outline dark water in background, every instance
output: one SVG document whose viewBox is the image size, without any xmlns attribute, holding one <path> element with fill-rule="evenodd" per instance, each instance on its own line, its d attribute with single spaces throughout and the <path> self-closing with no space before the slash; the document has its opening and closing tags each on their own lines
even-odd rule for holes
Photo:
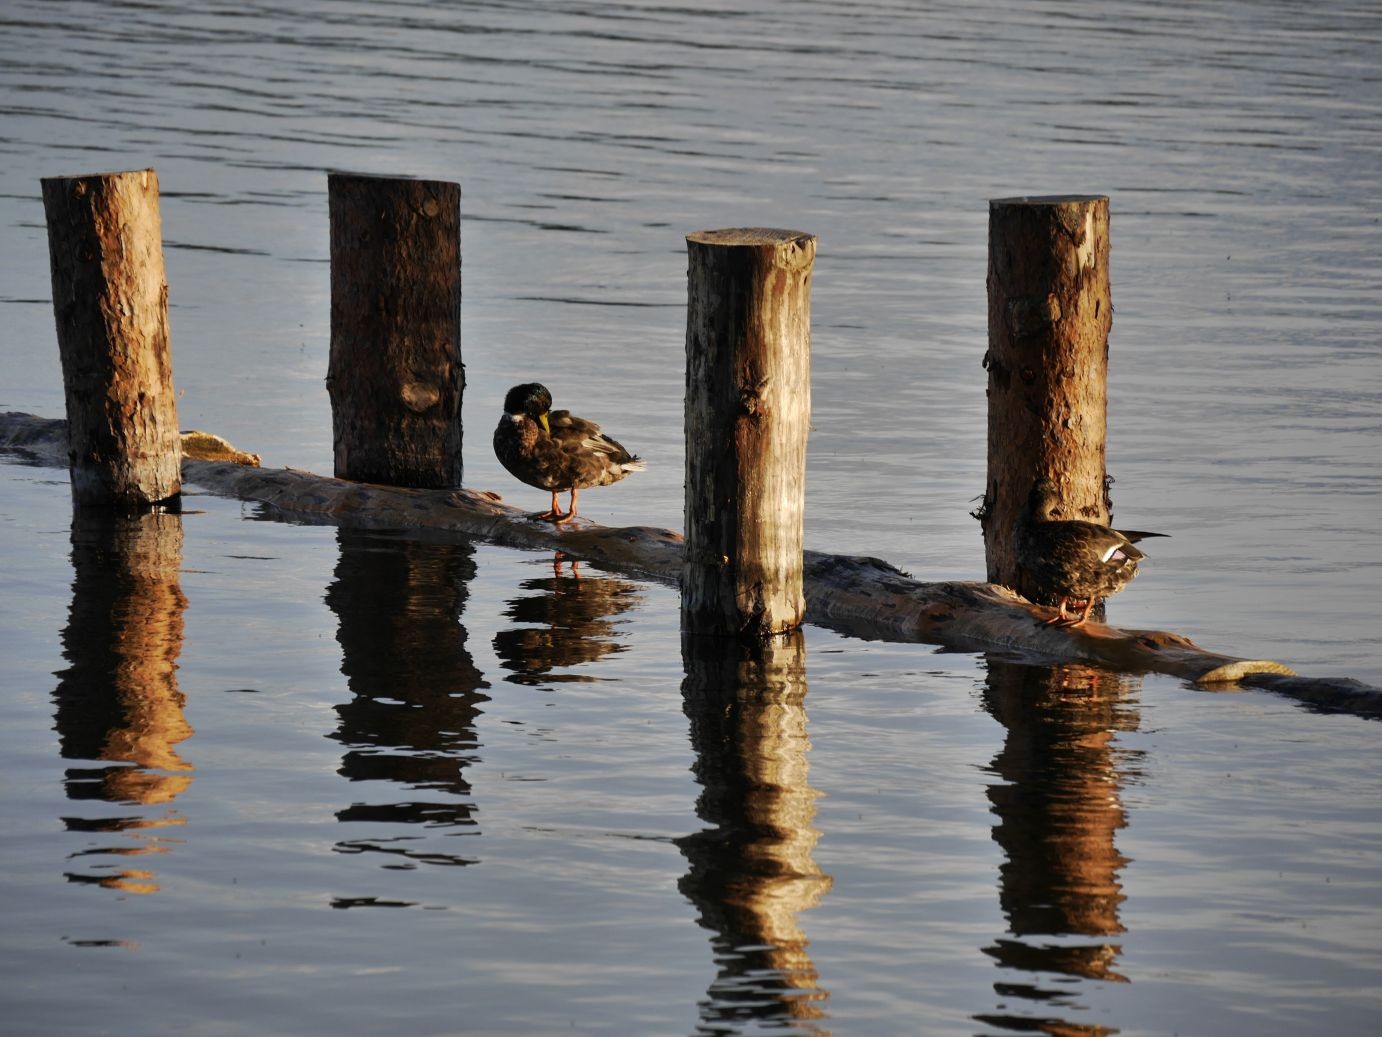
<svg viewBox="0 0 1382 1037">
<path fill-rule="evenodd" d="M 20 1033 L 282 1033 L 808 1032 L 1369 1033 L 1382 1021 L 1382 833 L 1375 723 L 1312 714 L 1263 692 L 1209 696 L 1163 678 L 1130 679 L 846 639 L 815 628 L 729 713 L 705 708 L 705 688 L 742 678 L 722 661 L 683 657 L 671 590 L 484 546 L 434 544 L 263 522 L 238 503 L 200 498 L 201 513 L 153 529 L 74 528 L 62 471 L 0 465 L 3 810 L 4 1013 Z M 719 225 L 783 225 L 816 232 L 808 545 L 879 555 L 927 579 L 981 575 L 982 541 L 968 510 L 983 484 L 986 199 L 1012 194 L 1109 193 L 1114 289 L 1109 459 L 1119 520 L 1172 533 L 1109 619 L 1181 631 L 1213 649 L 1381 683 L 1382 14 L 1368 4 L 1036 5 L 558 5 L 9 3 L 0 8 L 0 409 L 62 413 L 38 177 L 154 165 L 160 174 L 180 416 L 278 464 L 329 470 L 327 168 L 459 179 L 464 191 L 467 481 L 537 506 L 489 457 L 487 438 L 506 386 L 537 377 L 651 461 L 650 470 L 581 502 L 596 521 L 680 527 L 685 232 Z"/>
</svg>

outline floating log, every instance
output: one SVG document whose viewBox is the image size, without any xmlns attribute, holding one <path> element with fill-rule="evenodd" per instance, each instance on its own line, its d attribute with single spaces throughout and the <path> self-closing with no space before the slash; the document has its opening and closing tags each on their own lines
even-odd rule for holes
<svg viewBox="0 0 1382 1037">
<path fill-rule="evenodd" d="M 682 581 L 682 624 L 694 633 L 764 637 L 795 629 L 803 619 L 802 563 L 806 444 L 810 410 L 810 281 L 816 237 L 795 231 L 754 228 L 697 232 L 687 236 L 689 254 L 685 410 L 686 466 L 685 509 L 686 547 Z"/>
<path fill-rule="evenodd" d="M 1012 533 L 1025 513 L 1033 483 L 1044 479 L 1056 487 L 1062 507 L 1051 517 L 1109 523 L 1111 511 L 1105 468 L 1107 357 L 1112 315 L 1109 275 L 1109 202 L 1107 197 L 1004 198 L 990 202 L 988 277 L 988 350 L 983 361 L 988 373 L 988 468 L 984 502 L 978 513 L 984 533 L 988 581 L 1012 588 L 1033 601 L 1051 603 L 1059 596 L 1019 565 Z"/>
<path fill-rule="evenodd" d="M 957 651 L 1012 653 L 1046 661 L 1087 661 L 1116 671 L 1165 673 L 1214 689 L 1252 683 L 1324 708 L 1382 718 L 1382 690 L 1347 678 L 1306 678 L 1273 661 L 1240 659 L 1204 649 L 1180 635 L 1161 631 L 1123 630 L 1092 622 L 1076 629 L 1044 625 L 1049 612 L 1003 587 L 977 581 L 921 582 L 878 558 L 804 552 L 805 621 L 866 639 L 938 644 Z M 493 493 L 468 489 L 430 490 L 355 483 L 291 469 L 258 468 L 224 461 L 205 461 L 186 456 L 182 479 L 219 495 L 259 503 L 270 517 L 359 528 L 413 529 L 432 535 L 464 535 L 507 546 L 561 551 L 572 558 L 676 584 L 683 570 L 682 537 L 674 531 L 650 527 L 605 527 L 582 520 L 568 528 L 534 520 Z M 35 464 L 65 465 L 66 422 L 18 413 L 0 413 L 0 447 Z"/>
<path fill-rule="evenodd" d="M 359 481 L 432 488 L 458 487 L 462 479 L 462 428 L 460 418 L 465 379 L 461 355 L 460 185 L 453 182 L 334 173 L 328 177 L 331 275 L 331 337 L 327 381 L 333 416 L 334 468 L 337 477 Z"/>
<path fill-rule="evenodd" d="M 46 178 L 41 180 L 48 232 L 53 300 L 70 433 L 69 466 L 74 503 L 85 506 L 115 505 L 142 508 L 173 500 L 180 491 L 179 436 L 173 387 L 157 176 L 153 168 L 129 172 Z"/>
</svg>

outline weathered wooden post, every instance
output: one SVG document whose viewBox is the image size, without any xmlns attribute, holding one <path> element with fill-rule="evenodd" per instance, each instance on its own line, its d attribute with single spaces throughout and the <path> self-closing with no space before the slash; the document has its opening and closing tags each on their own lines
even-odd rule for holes
<svg viewBox="0 0 1382 1037">
<path fill-rule="evenodd" d="M 465 381 L 461 353 L 460 185 L 454 182 L 333 173 L 328 178 L 330 226 L 331 294 L 331 339 L 327 386 L 332 405 L 335 473 L 338 478 L 424 488 L 458 487 L 462 479 L 461 405 Z"/>
<path fill-rule="evenodd" d="M 697 232 L 687 236 L 689 254 L 685 415 L 686 454 L 685 553 L 682 584 L 682 621 L 684 629 L 698 633 L 763 637 L 794 629 L 803 619 L 802 564 L 806 442 L 810 410 L 810 280 L 817 238 L 797 231 L 754 228 Z"/>
<path fill-rule="evenodd" d="M 988 474 L 983 506 L 979 512 L 985 540 L 988 581 L 1007 586 L 1034 601 L 1045 601 L 1049 593 L 1024 574 L 1014 550 L 1014 530 L 1025 513 L 1033 483 L 1043 478 L 1057 486 L 1063 509 L 1053 517 L 1109 522 L 1110 507 L 1105 480 L 1106 389 L 1108 339 L 1112 317 L 1109 275 L 1109 201 L 1103 195 L 1004 199 L 990 201 L 988 277 L 989 346 L 983 362 L 988 371 Z"/>
<path fill-rule="evenodd" d="M 157 175 L 153 169 L 117 173 L 41 179 L 48 233 L 54 311 L 64 380 L 73 499 L 77 505 L 115 505 L 142 508 L 173 500 L 180 492 L 181 449 L 172 377 Z"/>
</svg>

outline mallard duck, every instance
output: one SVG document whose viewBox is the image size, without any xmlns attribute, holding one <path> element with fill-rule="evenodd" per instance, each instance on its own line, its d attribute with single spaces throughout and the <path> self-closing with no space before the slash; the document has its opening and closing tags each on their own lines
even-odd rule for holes
<svg viewBox="0 0 1382 1037">
<path fill-rule="evenodd" d="M 504 412 L 492 438 L 497 458 L 510 473 L 526 484 L 551 492 L 551 510 L 533 517 L 560 524 L 576 517 L 578 489 L 611 484 L 624 478 L 628 473 L 644 469 L 646 463 L 601 431 L 599 425 L 563 410 L 551 411 L 552 398 L 548 389 L 539 383 L 525 383 L 509 389 L 504 402 Z M 570 490 L 569 511 L 560 511 L 558 493 Z"/>
<path fill-rule="evenodd" d="M 1051 519 L 1059 500 L 1052 484 L 1041 480 L 1032 488 L 1027 513 L 1017 530 L 1016 545 L 1019 564 L 1041 586 L 1059 597 L 1056 614 L 1046 624 L 1077 627 L 1087 622 L 1095 603 L 1120 591 L 1137 573 L 1139 563 L 1146 555 L 1133 545 L 1146 538 L 1168 536 L 1160 533 L 1116 529 L 1092 521 Z M 1071 614 L 1066 608 L 1083 604 L 1080 614 Z"/>
</svg>

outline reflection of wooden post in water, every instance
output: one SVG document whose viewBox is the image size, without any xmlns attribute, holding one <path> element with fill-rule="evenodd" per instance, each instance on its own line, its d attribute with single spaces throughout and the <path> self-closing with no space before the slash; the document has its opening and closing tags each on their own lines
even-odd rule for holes
<svg viewBox="0 0 1382 1037">
<path fill-rule="evenodd" d="M 183 639 L 183 613 L 187 604 L 179 584 L 182 537 L 181 517 L 163 512 L 128 515 L 78 509 L 72 525 L 73 601 L 62 640 L 69 667 L 58 674 L 55 720 L 63 758 L 106 762 L 102 768 L 70 768 L 67 773 L 67 792 L 72 799 L 96 799 L 149 806 L 171 802 L 192 783 L 191 769 L 173 747 L 194 733 L 183 716 L 184 697 L 176 684 L 176 661 Z M 124 817 L 94 820 L 71 819 L 69 827 L 85 831 L 124 831 L 183 823 L 174 812 L 157 817 Z M 146 871 L 125 870 L 114 876 L 70 876 L 76 881 L 91 881 L 133 892 L 154 892 L 157 888 Z M 152 840 L 133 853 L 165 852 Z M 131 853 L 125 848 L 102 852 Z"/>
<path fill-rule="evenodd" d="M 816 791 L 808 785 L 806 686 L 802 635 L 798 632 L 758 644 L 744 644 L 683 634 L 684 702 L 697 761 L 693 770 L 703 788 L 696 811 L 708 828 L 678 841 L 690 867 L 679 888 L 698 908 L 701 924 L 711 931 L 720 970 L 702 1010 L 704 1023 L 752 1017 L 766 1021 L 821 1019 L 827 992 L 821 988 L 797 914 L 815 905 L 832 884 L 811 858 L 819 833 L 812 827 Z"/>
<path fill-rule="evenodd" d="M 463 771 L 478 743 L 474 728 L 487 685 L 468 652 L 461 616 L 475 571 L 473 546 L 468 543 L 434 543 L 389 538 L 363 531 L 339 529 L 340 558 L 325 601 L 338 618 L 343 668 L 354 698 L 336 707 L 341 723 L 332 737 L 348 745 L 340 770 L 350 781 L 388 781 L 402 788 L 390 790 L 393 803 L 354 803 L 336 815 L 342 822 L 410 823 L 453 828 L 473 825 L 471 791 Z M 372 835 L 339 843 L 337 848 L 351 853 L 370 850 L 434 864 L 468 864 L 473 857 L 403 847 L 396 837 Z M 416 789 L 433 794 L 423 798 L 413 796 Z"/>
<path fill-rule="evenodd" d="M 986 951 L 1007 968 L 1106 981 L 1126 981 L 1114 968 L 1121 946 L 1103 939 L 1079 944 L 1069 937 L 1112 937 L 1125 931 L 1118 914 L 1123 898 L 1118 874 L 1127 861 L 1115 848 L 1114 833 L 1127 822 L 1117 793 L 1121 782 L 1113 746 L 1116 731 L 1136 728 L 1136 715 L 1119 697 L 1135 688 L 1137 679 L 1076 664 L 1029 666 L 989 658 L 984 705 L 1008 732 L 991 769 L 1008 783 L 988 788 L 998 822 L 992 831 L 1006 858 L 1000 873 L 1000 901 L 1014 939 L 1003 939 Z M 1072 993 L 997 983 L 1004 997 L 1030 997 L 1048 1011 Z M 1043 935 L 1059 938 L 1046 944 L 1032 939 Z M 1097 1027 L 1072 1032 L 1103 1033 Z"/>
</svg>

